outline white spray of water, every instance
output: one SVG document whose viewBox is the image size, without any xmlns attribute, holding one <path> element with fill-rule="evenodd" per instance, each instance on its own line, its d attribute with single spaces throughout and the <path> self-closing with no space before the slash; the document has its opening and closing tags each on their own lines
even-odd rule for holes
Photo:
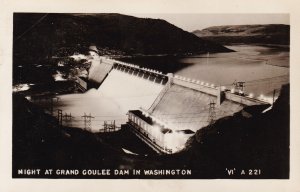
<svg viewBox="0 0 300 192">
<path fill-rule="evenodd" d="M 180 132 L 174 131 L 170 133 L 166 133 L 164 136 L 164 142 L 166 147 L 167 145 L 167 148 L 172 149 L 172 151 L 173 153 L 183 149 L 185 145 L 186 142 L 191 135 L 192 134 L 186 134 L 182 132 Z"/>
<path fill-rule="evenodd" d="M 130 110 L 136 110 L 140 108 L 149 108 L 156 98 L 162 89 L 164 85 L 157 84 L 133 75 L 130 75 L 114 69 L 109 74 L 98 90 L 94 89 L 89 90 L 86 94 L 75 94 L 63 95 L 59 97 L 59 102 L 55 104 L 55 109 L 61 109 L 65 113 L 72 113 L 73 116 L 77 116 L 77 119 L 73 118 L 72 126 L 77 127 L 75 126 L 84 127 L 81 116 L 85 113 L 90 114 L 95 117 L 92 121 L 92 126 L 91 124 L 92 131 L 97 131 L 101 128 L 103 128 L 104 121 L 115 120 L 117 126 L 126 123 L 127 119 L 126 113 Z"/>
</svg>

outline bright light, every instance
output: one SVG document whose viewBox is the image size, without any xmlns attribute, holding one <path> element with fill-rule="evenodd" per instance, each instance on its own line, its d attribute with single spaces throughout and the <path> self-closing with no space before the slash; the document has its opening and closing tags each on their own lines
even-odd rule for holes
<svg viewBox="0 0 300 192">
<path fill-rule="evenodd" d="M 80 61 L 82 59 L 88 59 L 87 56 L 86 56 L 82 54 L 79 54 L 70 56 L 72 58 L 76 61 Z"/>
<path fill-rule="evenodd" d="M 19 84 L 13 87 L 13 92 L 24 91 L 28 90 L 29 88 L 30 90 L 30 85 L 28 84 Z"/>
<path fill-rule="evenodd" d="M 261 93 L 259 97 L 257 97 L 261 100 L 264 100 L 264 95 L 262 94 Z"/>
<path fill-rule="evenodd" d="M 57 73 L 53 75 L 52 75 L 56 82 L 57 81 L 65 81 L 68 79 L 63 78 L 63 74 L 59 71 L 56 71 Z"/>
<path fill-rule="evenodd" d="M 61 61 L 59 61 L 58 64 L 58 66 L 64 66 L 64 63 Z"/>
</svg>

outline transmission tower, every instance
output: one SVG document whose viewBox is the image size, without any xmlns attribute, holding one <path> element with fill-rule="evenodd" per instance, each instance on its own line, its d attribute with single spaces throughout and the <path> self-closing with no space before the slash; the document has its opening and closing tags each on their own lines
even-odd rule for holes
<svg viewBox="0 0 300 192">
<path fill-rule="evenodd" d="M 91 113 L 88 115 L 87 116 L 85 112 L 84 115 L 81 117 L 84 118 L 84 129 L 87 130 L 91 130 L 91 119 L 96 117 L 91 116 Z"/>
<path fill-rule="evenodd" d="M 210 101 L 209 106 L 209 113 L 208 120 L 209 124 L 211 124 L 215 121 L 216 117 L 216 113 L 215 108 L 216 103 L 214 101 Z"/>
<path fill-rule="evenodd" d="M 68 126 L 71 126 L 72 124 L 72 118 L 73 118 L 71 113 L 69 114 L 65 113 L 65 115 L 63 115 L 64 120 Z"/>
</svg>

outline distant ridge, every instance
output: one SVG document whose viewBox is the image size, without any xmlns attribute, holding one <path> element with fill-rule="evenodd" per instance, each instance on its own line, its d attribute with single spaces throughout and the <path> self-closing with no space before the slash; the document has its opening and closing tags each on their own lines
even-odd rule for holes
<svg viewBox="0 0 300 192">
<path fill-rule="evenodd" d="M 237 25 L 215 26 L 211 27 L 201 30 L 197 30 L 192 33 L 203 39 L 213 41 L 222 44 L 232 44 L 236 43 L 245 44 L 270 44 L 289 45 L 290 41 L 290 26 L 282 24 L 270 24 L 266 25 Z"/>
</svg>

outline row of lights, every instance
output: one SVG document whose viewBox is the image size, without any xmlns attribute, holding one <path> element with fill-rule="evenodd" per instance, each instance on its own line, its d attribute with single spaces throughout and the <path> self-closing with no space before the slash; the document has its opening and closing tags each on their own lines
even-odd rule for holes
<svg viewBox="0 0 300 192">
<path fill-rule="evenodd" d="M 201 81 L 201 82 L 198 80 L 188 78 L 177 75 L 174 76 L 174 77 L 180 80 L 181 80 L 193 83 L 200 84 L 200 85 L 210 87 L 215 88 L 217 87 L 213 84 L 206 83 Z M 270 100 L 263 95 L 261 95 L 258 99 L 265 101 L 266 101 Z M 250 95 L 246 95 L 250 98 L 254 98 L 254 94 L 252 93 L 248 94 Z M 221 90 L 224 91 L 227 89 L 225 86 L 221 86 Z M 236 93 L 234 88 L 230 89 L 231 93 Z M 245 93 L 240 90 L 239 94 L 242 94 Z"/>
<path fill-rule="evenodd" d="M 137 65 L 127 63 L 119 61 L 114 61 L 119 64 L 120 64 L 131 67 L 135 68 L 139 68 L 139 66 Z"/>
<path fill-rule="evenodd" d="M 217 87 L 213 84 L 206 83 L 201 81 L 201 82 L 198 80 L 192 79 L 177 75 L 173 76 L 177 79 L 184 81 L 186 81 L 192 83 L 198 84 L 204 86 L 214 88 L 215 88 Z"/>
<path fill-rule="evenodd" d="M 192 79 L 177 75 L 173 76 L 177 79 L 193 83 L 200 84 L 200 85 L 210 87 L 215 88 L 217 87 L 213 84 L 205 83 L 206 82 L 201 82 L 198 80 Z M 262 94 L 257 98 L 260 100 L 265 101 L 269 101 L 270 99 L 266 97 Z M 250 95 L 246 95 L 250 98 L 254 98 L 254 94 L 252 93 L 248 94 Z M 221 90 L 224 91 L 227 89 L 225 86 L 221 86 Z M 232 93 L 236 93 L 235 89 L 233 88 L 229 91 Z M 239 93 L 240 94 L 244 94 L 244 92 L 240 90 Z"/>
<path fill-rule="evenodd" d="M 142 68 L 142 69 L 147 71 L 150 72 L 160 74 L 162 74 L 162 72 L 155 70 L 146 68 Z"/>
<path fill-rule="evenodd" d="M 272 98 L 266 96 L 262 94 L 260 94 L 256 99 L 270 103 L 272 103 Z M 253 98 L 254 98 L 255 95 L 252 93 L 248 93 L 250 94 L 246 95 L 246 97 Z M 235 93 L 236 93 L 234 88 L 233 88 L 229 91 L 234 94 Z M 240 90 L 240 92 L 238 93 L 242 94 L 244 93 Z"/>
<path fill-rule="evenodd" d="M 135 68 L 141 68 L 137 65 L 131 64 L 120 61 L 114 60 L 116 63 L 127 66 Z M 155 70 L 146 68 L 142 68 L 143 70 L 154 73 L 161 74 L 162 74 L 162 72 Z M 108 59 L 110 59 L 109 57 Z"/>
<path fill-rule="evenodd" d="M 192 83 L 199 84 L 203 86 L 214 88 L 216 88 L 217 87 L 213 84 L 206 83 L 198 80 L 192 79 L 177 75 L 173 76 L 177 79 L 185 81 Z M 267 97 L 262 94 L 257 98 L 257 99 L 268 102 L 270 102 L 271 99 Z M 131 64 L 125 63 L 126 62 L 116 61 L 120 64 L 136 68 L 139 68 L 139 66 Z M 152 69 L 144 68 L 142 69 L 154 73 L 161 74 L 163 73 Z M 248 94 L 250 95 L 246 95 L 250 98 L 254 98 L 254 94 L 252 93 Z M 226 88 L 225 86 L 221 86 L 221 90 L 224 91 L 226 90 Z M 233 88 L 229 91 L 231 91 L 231 93 L 235 93 L 235 89 Z M 243 94 L 243 92 L 241 91 L 238 93 Z M 154 120 L 153 116 L 152 119 Z M 159 121 L 161 120 L 156 120 Z M 110 59 L 109 57 L 108 59 Z"/>
</svg>

